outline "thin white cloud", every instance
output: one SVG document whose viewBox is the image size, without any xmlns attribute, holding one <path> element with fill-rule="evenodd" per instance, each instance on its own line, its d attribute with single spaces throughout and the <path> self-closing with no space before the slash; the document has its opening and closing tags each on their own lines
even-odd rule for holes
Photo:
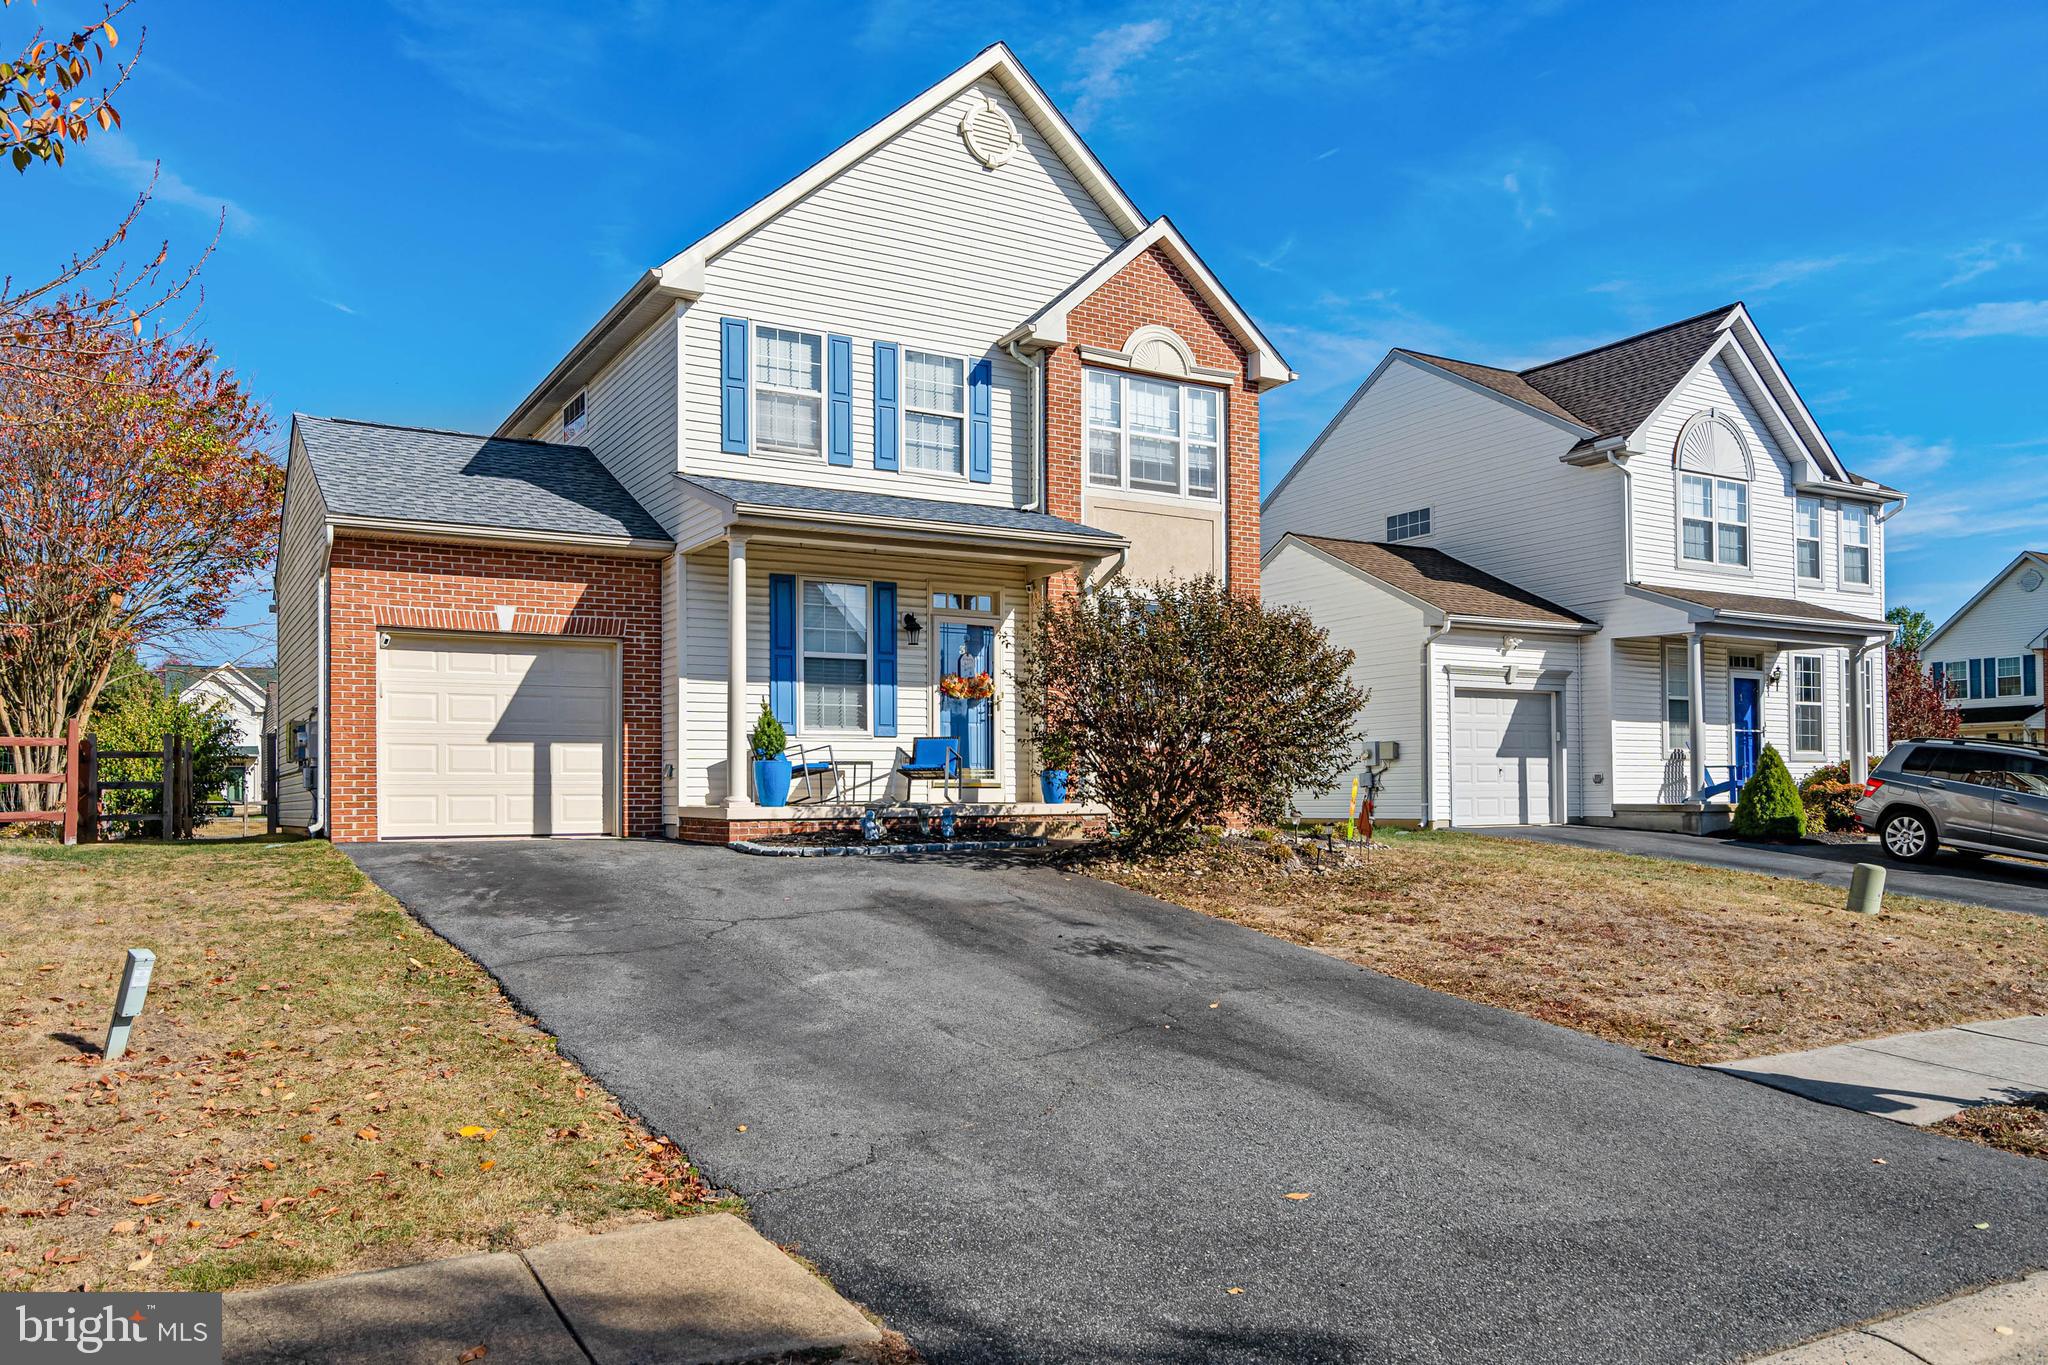
<svg viewBox="0 0 2048 1365">
<path fill-rule="evenodd" d="M 1075 84 L 1079 92 L 1071 111 L 1072 122 L 1079 128 L 1085 128 L 1123 92 L 1125 72 L 1162 42 L 1170 30 L 1169 22 L 1160 18 L 1120 25 L 1097 32 L 1081 50 L 1077 64 L 1081 73 Z"/>
<path fill-rule="evenodd" d="M 1973 543 L 2021 531 L 2035 536 L 2048 521 L 2048 496 L 2030 491 L 2040 486 L 2037 480 L 2007 479 L 1961 487 L 1951 486 L 1909 502 L 1888 528 L 1888 544 L 1905 554 L 1926 550 L 1952 551 L 1956 539 L 1966 537 Z"/>
<path fill-rule="evenodd" d="M 1263 256 L 1253 254 L 1250 258 L 1257 267 L 1268 271 L 1279 271 L 1281 262 L 1293 251 L 1297 240 L 1295 234 L 1289 234 L 1275 249 Z"/>
<path fill-rule="evenodd" d="M 2016 263 L 2025 258 L 2025 248 L 2019 243 L 1999 243 L 1985 242 L 1952 254 L 1949 258 L 1956 268 L 1956 272 L 1943 283 L 1943 288 L 1951 288 L 1974 280 L 2003 266 Z"/>
<path fill-rule="evenodd" d="M 332 299 L 321 299 L 320 302 L 341 313 L 348 315 L 354 315 L 357 310 L 342 302 Z"/>
<path fill-rule="evenodd" d="M 1912 321 L 1918 324 L 1908 335 L 1917 339 L 1968 339 L 1997 336 L 2048 337 L 2048 299 L 1980 303 L 1964 308 L 1932 310 L 1916 314 Z"/>
<path fill-rule="evenodd" d="M 1547 163 L 1519 160 L 1501 177 L 1500 187 L 1509 197 L 1518 223 L 1526 230 L 1534 228 L 1540 221 L 1557 216 L 1550 200 L 1550 171 Z"/>
<path fill-rule="evenodd" d="M 138 194 L 155 178 L 154 201 L 197 211 L 211 218 L 225 218 L 226 230 L 243 235 L 258 227 L 258 219 L 231 198 L 200 190 L 161 162 L 142 155 L 129 138 L 121 135 L 102 135 L 84 143 L 86 159 L 96 172 Z"/>
<path fill-rule="evenodd" d="M 1876 438 L 1874 452 L 1850 459 L 1849 463 L 1858 473 L 1886 480 L 1903 479 L 1908 476 L 1930 474 L 1946 467 L 1956 454 L 1953 442 L 1947 440 L 1931 442 L 1891 435 Z"/>
<path fill-rule="evenodd" d="M 1760 293 L 1791 283 L 1795 283 L 1836 269 L 1856 259 L 1847 254 L 1821 257 L 1792 258 L 1767 264 L 1738 279 L 1737 284 L 1743 292 Z"/>
<path fill-rule="evenodd" d="M 1333 146 L 1309 158 L 1313 162 L 1320 162 L 1331 158 L 1337 155 L 1343 150 L 1341 147 Z"/>
</svg>

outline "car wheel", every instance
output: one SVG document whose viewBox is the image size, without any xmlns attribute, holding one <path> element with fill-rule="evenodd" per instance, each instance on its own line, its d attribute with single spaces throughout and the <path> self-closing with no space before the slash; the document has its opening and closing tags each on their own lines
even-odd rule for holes
<svg viewBox="0 0 2048 1365">
<path fill-rule="evenodd" d="M 1905 810 L 1894 812 L 1886 816 L 1881 825 L 1880 838 L 1887 852 L 1895 858 L 1910 861 L 1927 861 L 1938 852 L 1938 843 L 1929 819 L 1918 811 Z"/>
</svg>

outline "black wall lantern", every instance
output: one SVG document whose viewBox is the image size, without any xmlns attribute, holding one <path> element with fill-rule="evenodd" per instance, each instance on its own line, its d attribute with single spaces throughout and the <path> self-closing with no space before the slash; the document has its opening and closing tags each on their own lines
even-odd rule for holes
<svg viewBox="0 0 2048 1365">
<path fill-rule="evenodd" d="M 904 612 L 902 619 L 902 627 L 907 637 L 907 642 L 912 646 L 920 645 L 923 625 L 919 617 L 913 612 Z"/>
</svg>

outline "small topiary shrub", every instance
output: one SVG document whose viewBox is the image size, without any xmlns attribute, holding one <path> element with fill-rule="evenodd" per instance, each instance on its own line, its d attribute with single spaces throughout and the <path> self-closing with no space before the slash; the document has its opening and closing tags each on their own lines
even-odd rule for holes
<svg viewBox="0 0 2048 1365">
<path fill-rule="evenodd" d="M 1763 750 L 1755 772 L 1742 789 L 1732 821 L 1736 836 L 1748 839 L 1790 840 L 1802 837 L 1806 829 L 1806 815 L 1799 793 L 1782 758 L 1774 746 L 1766 744 Z"/>
<path fill-rule="evenodd" d="M 770 705 L 765 701 L 750 735 L 750 751 L 756 759 L 770 759 L 783 754 L 787 744 L 786 730 L 774 714 Z"/>
<path fill-rule="evenodd" d="M 1847 761 L 1815 768 L 1799 784 L 1799 794 L 1805 810 L 1808 829 L 1841 832 L 1855 828 L 1857 823 L 1854 805 L 1862 796 L 1864 787 L 1850 780 Z"/>
</svg>

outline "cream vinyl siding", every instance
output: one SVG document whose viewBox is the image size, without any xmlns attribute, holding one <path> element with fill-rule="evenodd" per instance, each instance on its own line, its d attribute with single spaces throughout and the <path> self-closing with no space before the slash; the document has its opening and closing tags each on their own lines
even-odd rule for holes
<svg viewBox="0 0 2048 1365">
<path fill-rule="evenodd" d="M 2029 558 L 2012 567 L 1982 598 L 1942 627 L 1942 632 L 1922 654 L 1923 663 L 1976 658 L 2025 656 L 2031 643 L 2048 629 L 2048 565 Z M 2025 700 L 2041 700 L 2045 669 L 2037 661 L 2035 690 L 2015 697 L 1988 697 L 1973 703 L 1965 699 L 1961 704 L 1965 718 L 1973 706 L 2012 705 Z M 2044 575 L 2044 582 L 2030 593 L 2021 588 L 2020 580 L 2030 568 Z"/>
<path fill-rule="evenodd" d="M 1375 808 L 1378 818 L 1418 822 L 1422 815 L 1422 772 L 1426 761 L 1421 696 L 1421 647 L 1426 631 L 1421 609 L 1298 543 L 1287 543 L 1261 568 L 1261 599 L 1269 606 L 1298 606 L 1329 634 L 1333 645 L 1354 651 L 1351 681 L 1370 696 L 1358 717 L 1362 739 L 1397 741 L 1403 756 L 1383 772 L 1384 786 Z M 1296 791 L 1293 800 L 1300 815 L 1311 820 L 1342 820 L 1350 799 L 1350 776 L 1330 791 Z"/>
<path fill-rule="evenodd" d="M 1122 244 L 1125 240 L 1010 98 L 992 78 L 954 98 L 707 264 L 705 293 L 683 314 L 683 467 L 687 472 L 998 504 L 1021 502 L 1030 496 L 1024 464 L 1013 457 L 1028 439 L 1029 376 L 994 343 Z M 852 467 L 831 466 L 821 458 L 770 454 L 732 455 L 720 451 L 719 323 L 724 316 L 852 338 Z M 979 485 L 959 476 L 873 469 L 873 344 L 877 339 L 975 361 L 992 358 L 991 483 Z M 957 132 L 961 116 L 986 93 L 1017 125 L 1023 144 L 1004 166 L 990 171 L 969 153 Z"/>
<path fill-rule="evenodd" d="M 1452 741 L 1451 689 L 1532 691 L 1529 679 L 1539 673 L 1568 673 L 1554 716 L 1564 735 L 1562 765 L 1552 764 L 1550 785 L 1564 794 L 1564 819 L 1576 819 L 1583 813 L 1580 795 L 1582 654 L 1580 636 L 1543 635 L 1527 629 L 1479 629 L 1460 627 L 1445 633 L 1432 648 L 1433 691 L 1432 820 L 1445 824 L 1453 822 Z M 1504 667 L 1517 674 L 1515 682 L 1497 682 Z M 1500 650 L 1505 636 L 1521 641 L 1505 654 Z M 1555 817 L 1547 812 L 1539 816 L 1542 823 L 1551 823 Z"/>
<path fill-rule="evenodd" d="M 276 735 L 278 766 L 278 821 L 286 827 L 305 828 L 315 817 L 316 792 L 307 790 L 291 750 L 292 723 L 306 720 L 318 702 L 318 582 L 326 557 L 325 508 L 308 460 L 294 435 L 287 467 L 287 493 L 276 569 L 277 713 L 266 718 L 266 727 Z"/>
<path fill-rule="evenodd" d="M 746 714 L 750 722 L 768 699 L 769 575 L 786 572 L 802 579 L 842 582 L 895 582 L 898 593 L 897 614 L 914 611 L 925 625 L 920 643 L 914 646 L 898 631 L 897 736 L 822 734 L 812 738 L 832 745 L 835 758 L 872 758 L 878 779 L 891 768 L 898 748 L 907 753 L 913 738 L 936 733 L 934 652 L 938 643 L 930 603 L 932 591 L 979 592 L 997 595 L 998 650 L 996 728 L 996 755 L 1000 789 L 985 792 L 984 800 L 1038 800 L 1036 774 L 1017 744 L 1013 673 L 1016 648 L 1029 608 L 1023 567 L 801 547 L 756 540 L 748 545 L 748 573 Z M 721 548 L 687 557 L 687 669 L 682 689 L 684 714 L 679 804 L 685 808 L 717 804 L 726 797 L 727 557 Z M 801 724 L 788 727 L 792 745 L 806 741 Z"/>
<path fill-rule="evenodd" d="M 1580 468 L 1559 463 L 1577 435 L 1419 363 L 1396 356 L 1262 510 L 1262 541 L 1268 549 L 1289 531 L 1382 542 L 1387 516 L 1430 508 L 1432 533 L 1406 542 L 1434 547 L 1580 613 L 1618 593 L 1623 579 L 1620 475 L 1610 468 Z"/>
<path fill-rule="evenodd" d="M 562 405 L 558 404 L 532 434 L 534 439 L 588 447 L 636 501 L 667 530 L 673 526 L 679 493 L 674 476 L 677 466 L 680 308 L 655 321 L 607 366 L 585 385 L 586 411 L 582 429 L 572 437 L 562 431 Z"/>
</svg>

